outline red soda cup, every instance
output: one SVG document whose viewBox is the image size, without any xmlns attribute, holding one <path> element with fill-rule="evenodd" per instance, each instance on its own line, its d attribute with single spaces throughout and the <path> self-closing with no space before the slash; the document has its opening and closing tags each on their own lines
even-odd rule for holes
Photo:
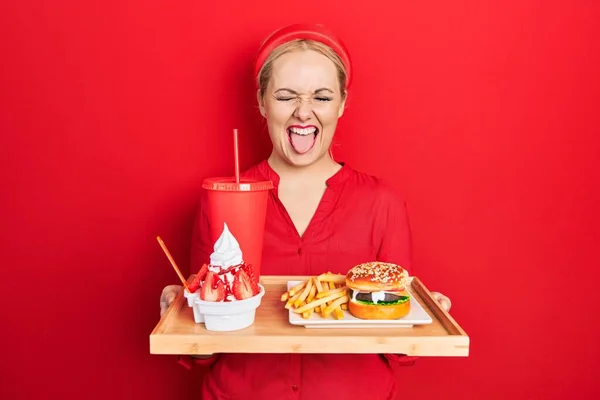
<svg viewBox="0 0 600 400">
<path fill-rule="evenodd" d="M 273 183 L 269 181 L 260 181 L 244 178 L 239 178 L 239 183 L 232 177 L 205 178 L 202 188 L 206 190 L 206 207 L 211 235 L 211 240 L 213 244 L 220 238 L 226 222 L 229 230 L 239 243 L 242 253 L 243 259 L 246 264 L 251 264 L 258 280 L 260 276 L 267 206 L 269 192 L 273 187 Z"/>
</svg>

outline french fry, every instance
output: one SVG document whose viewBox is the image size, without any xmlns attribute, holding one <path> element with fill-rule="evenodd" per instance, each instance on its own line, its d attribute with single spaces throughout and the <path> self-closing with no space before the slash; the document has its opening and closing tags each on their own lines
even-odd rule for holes
<svg viewBox="0 0 600 400">
<path fill-rule="evenodd" d="M 341 283 L 339 284 L 345 283 L 346 279 L 346 276 L 341 274 L 322 274 L 317 277 L 319 281 L 324 282 Z"/>
<path fill-rule="evenodd" d="M 332 305 L 327 306 L 322 312 L 323 317 L 327 318 L 333 311 L 343 303 L 348 302 L 349 300 L 348 296 L 345 295 L 343 296 L 333 300 L 331 304 Z"/>
<path fill-rule="evenodd" d="M 317 292 L 317 294 L 323 292 L 324 290 L 322 283 L 318 280 L 318 277 L 314 277 L 314 282 Z M 316 314 L 321 312 L 321 308 L 322 307 L 318 306 L 314 308 Z"/>
<path fill-rule="evenodd" d="M 309 279 L 302 292 L 298 299 L 294 302 L 295 307 L 298 309 L 307 298 L 311 291 L 312 286 L 313 284 L 313 280 Z"/>
<path fill-rule="evenodd" d="M 341 305 L 337 305 L 333 310 L 334 316 L 336 319 L 342 319 L 344 318 L 344 314 L 341 308 Z M 348 291 L 346 286 L 344 285 L 343 288 L 344 292 L 348 297 Z M 346 303 L 350 300 L 348 298 L 348 300 L 342 303 L 343 304 L 348 304 Z"/>
<path fill-rule="evenodd" d="M 324 291 L 323 284 L 322 286 L 321 281 L 318 280 L 318 277 L 316 277 L 315 279 L 314 277 L 314 282 L 317 289 L 317 293 L 323 292 Z"/>
<path fill-rule="evenodd" d="M 339 306 L 335 308 L 333 312 L 334 313 L 334 317 L 339 320 L 342 319 L 344 319 L 344 314 L 341 308 Z"/>
<path fill-rule="evenodd" d="M 282 294 L 281 299 L 282 302 L 288 300 L 292 297 L 299 291 L 303 289 L 307 282 L 305 281 L 304 281 L 291 288 L 291 289 Z"/>
<path fill-rule="evenodd" d="M 333 313 L 335 318 L 338 319 L 343 319 L 343 312 L 341 309 L 340 305 L 336 305 L 329 301 L 328 306 L 332 307 Z M 333 289 L 335 286 L 335 284 L 331 282 L 329 284 L 330 288 L 331 288 L 329 292 L 333 292 L 338 290 L 340 289 Z M 347 291 L 345 290 L 348 289 L 344 287 L 345 294 L 347 295 Z M 342 303 L 346 305 L 347 302 Z M 324 317 L 326 318 L 325 314 Z"/>
<path fill-rule="evenodd" d="M 296 294 L 288 300 L 285 306 L 286 309 L 291 309 L 295 302 L 300 296 L 302 292 L 300 292 Z"/>
<path fill-rule="evenodd" d="M 341 291 L 345 291 L 347 288 L 344 286 L 345 287 L 332 289 L 325 291 L 321 292 L 317 294 L 316 293 L 316 298 L 321 298 L 326 297 L 334 293 L 340 292 Z"/>
<path fill-rule="evenodd" d="M 323 292 L 330 291 L 328 282 L 321 282 L 321 283 L 323 290 L 321 293 Z M 329 303 L 328 302 L 324 304 L 322 308 L 326 307 Z M 317 279 L 318 281 L 318 276 Z"/>
<path fill-rule="evenodd" d="M 324 315 L 322 311 L 322 315 L 324 318 L 328 318 L 332 311 L 334 315 L 334 318 L 339 319 L 343 319 L 343 312 L 339 306 L 337 306 L 331 301 L 327 303 L 327 306 L 332 308 L 324 310 Z M 335 282 L 328 282 L 329 288 L 328 293 L 337 293 L 339 290 L 338 286 L 346 285 L 344 280 L 344 284 L 340 283 L 336 284 Z M 324 285 L 328 285 L 325 282 Z M 346 302 L 342 303 L 346 305 Z"/>
<path fill-rule="evenodd" d="M 314 279 L 313 282 L 310 292 L 307 298 L 306 302 L 309 303 L 314 299 L 317 293 L 317 288 L 315 284 L 316 279 Z"/>
<path fill-rule="evenodd" d="M 290 296 L 294 296 L 297 293 L 304 289 L 304 288 L 308 282 L 308 280 L 303 282 L 302 282 L 293 287 L 289 290 Z"/>
<path fill-rule="evenodd" d="M 342 305 L 347 304 L 347 301 L 339 305 L 334 308 L 334 315 L 336 319 L 344 319 L 344 312 L 341 307 Z"/>
<path fill-rule="evenodd" d="M 328 301 L 332 301 L 342 297 L 345 297 L 347 300 L 347 297 L 344 292 L 338 292 L 324 298 L 314 300 L 313 302 L 305 304 L 304 306 L 294 309 L 292 311 L 300 314 L 311 309 L 313 309 L 317 306 L 321 306 L 328 302 Z"/>
<path fill-rule="evenodd" d="M 340 274 L 333 274 L 330 271 L 317 276 L 313 276 L 289 289 L 289 290 L 282 294 L 281 301 L 286 302 L 285 307 L 295 313 L 300 314 L 303 319 L 309 319 L 314 313 L 319 314 L 321 318 L 327 318 L 332 317 L 339 320 L 344 318 L 344 310 L 348 310 L 348 295 L 345 276 Z"/>
<path fill-rule="evenodd" d="M 324 286 L 327 285 L 329 289 L 328 291 L 333 292 L 331 291 L 335 290 L 335 286 L 333 282 L 323 282 Z M 327 305 L 328 307 L 331 303 L 331 301 L 327 303 Z"/>
</svg>

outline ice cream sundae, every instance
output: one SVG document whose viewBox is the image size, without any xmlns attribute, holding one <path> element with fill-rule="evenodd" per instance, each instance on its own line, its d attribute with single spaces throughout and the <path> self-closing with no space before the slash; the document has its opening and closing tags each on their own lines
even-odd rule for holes
<svg viewBox="0 0 600 400">
<path fill-rule="evenodd" d="M 210 263 L 203 265 L 190 286 L 190 290 L 199 290 L 199 298 L 194 299 L 194 303 L 202 313 L 208 330 L 224 331 L 242 329 L 253 323 L 256 309 L 259 305 L 264 294 L 264 288 L 258 284 L 250 264 L 244 262 L 240 245 L 225 222 L 223 232 L 214 245 L 214 250 L 210 257 Z"/>
<path fill-rule="evenodd" d="M 259 288 L 253 273 L 251 265 L 244 263 L 241 249 L 239 244 L 228 228 L 227 224 L 224 224 L 224 229 L 220 237 L 214 245 L 214 252 L 210 255 L 210 265 L 203 265 L 197 276 L 198 286 L 202 281 L 200 292 L 201 299 L 205 301 L 226 302 L 230 301 L 243 300 L 254 296 L 259 293 Z"/>
</svg>

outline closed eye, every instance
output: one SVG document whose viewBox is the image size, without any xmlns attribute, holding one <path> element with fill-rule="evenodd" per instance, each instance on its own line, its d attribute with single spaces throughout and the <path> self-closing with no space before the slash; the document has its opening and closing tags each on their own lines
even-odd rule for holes
<svg viewBox="0 0 600 400">
<path fill-rule="evenodd" d="M 288 102 L 293 100 L 296 98 L 294 97 L 280 97 L 278 96 L 274 98 L 278 101 L 284 102 Z M 329 97 L 325 97 L 321 96 L 322 97 L 316 97 L 315 100 L 317 100 L 319 102 L 328 102 L 333 100 L 333 99 Z"/>
</svg>

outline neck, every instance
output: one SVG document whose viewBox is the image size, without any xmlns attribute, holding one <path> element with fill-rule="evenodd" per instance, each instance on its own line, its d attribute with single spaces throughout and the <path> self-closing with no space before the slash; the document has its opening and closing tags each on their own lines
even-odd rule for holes
<svg viewBox="0 0 600 400">
<path fill-rule="evenodd" d="M 292 179 L 297 181 L 302 180 L 314 181 L 317 180 L 323 182 L 327 180 L 341 169 L 341 165 L 332 159 L 331 155 L 328 153 L 312 164 L 305 166 L 295 166 L 289 164 L 277 156 L 273 150 L 269 158 L 268 162 L 271 167 L 279 176 L 282 181 L 286 181 Z"/>
</svg>

